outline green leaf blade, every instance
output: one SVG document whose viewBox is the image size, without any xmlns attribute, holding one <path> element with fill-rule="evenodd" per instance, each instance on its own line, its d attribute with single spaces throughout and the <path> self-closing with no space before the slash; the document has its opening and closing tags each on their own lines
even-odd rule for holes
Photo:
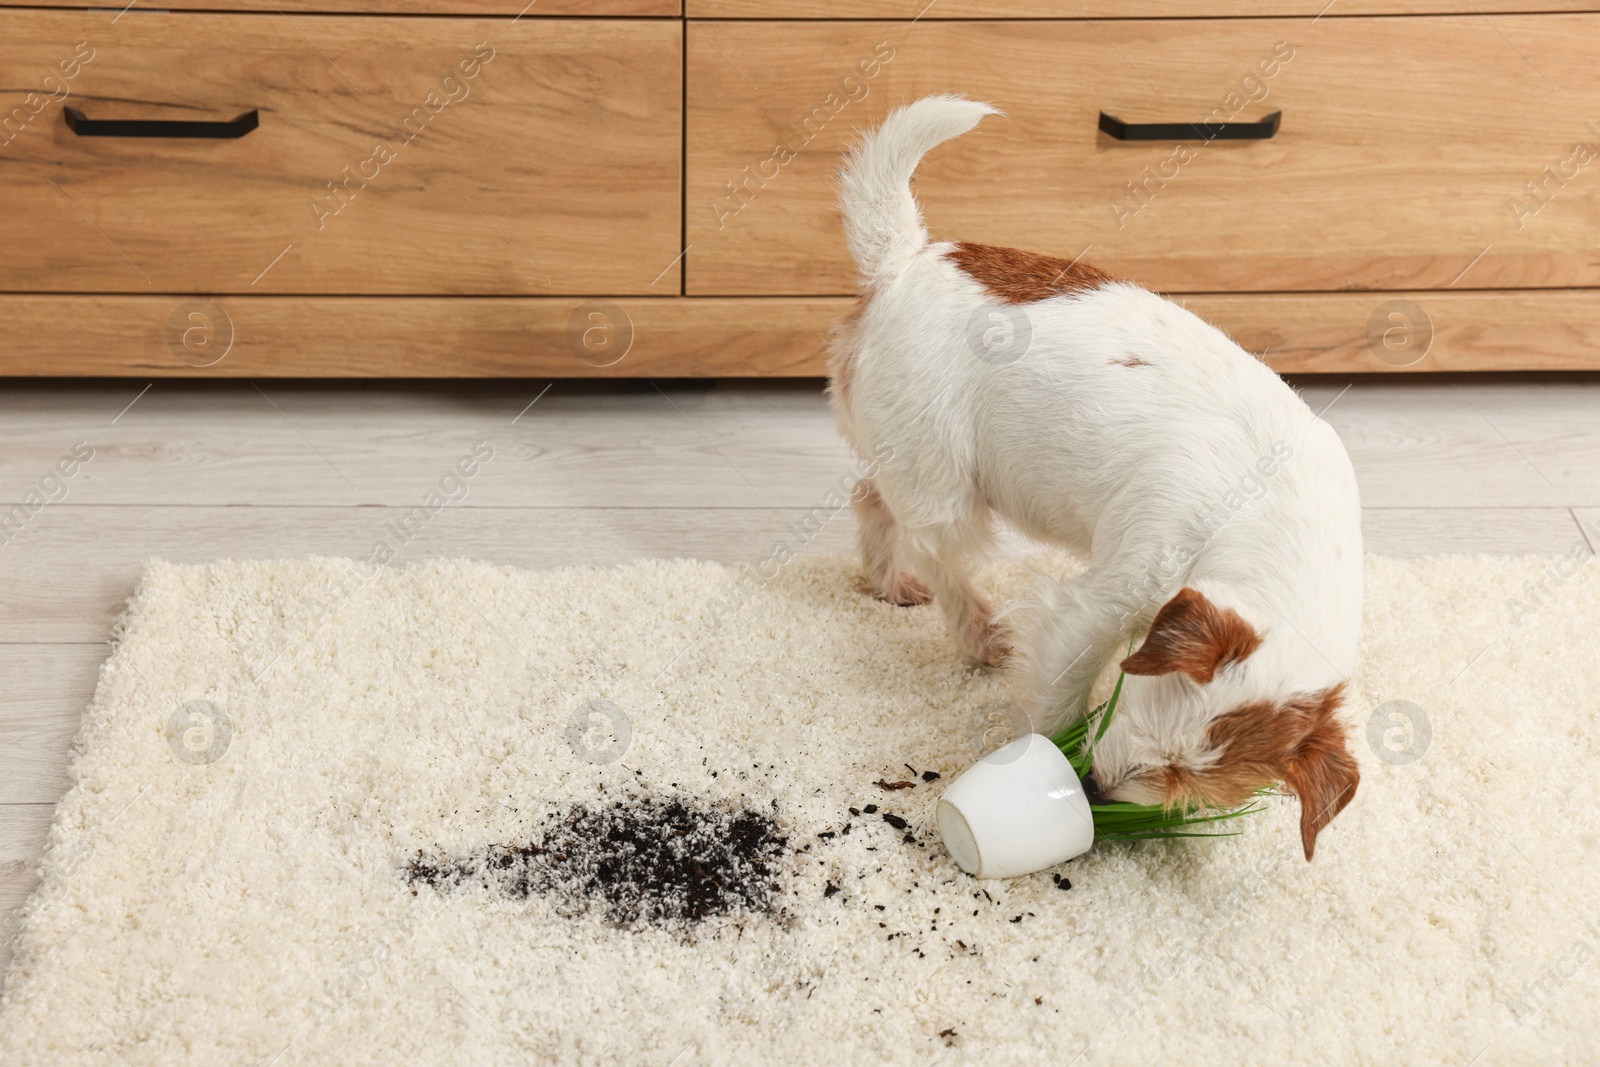
<svg viewBox="0 0 1600 1067">
<path fill-rule="evenodd" d="M 1259 798 L 1283 794 L 1269 787 L 1257 790 L 1254 799 L 1235 809 L 1186 808 L 1169 810 L 1160 806 L 1115 802 L 1089 805 L 1095 826 L 1095 839 L 1133 841 L 1179 838 L 1237 836 L 1242 830 L 1216 830 L 1194 829 L 1260 812 L 1266 808 Z M 1068 759 L 1081 781 L 1092 772 L 1094 750 L 1107 731 L 1120 701 L 1125 674 L 1120 673 L 1109 700 L 1049 738 Z M 1098 723 L 1091 738 L 1090 730 L 1098 715 Z"/>
</svg>

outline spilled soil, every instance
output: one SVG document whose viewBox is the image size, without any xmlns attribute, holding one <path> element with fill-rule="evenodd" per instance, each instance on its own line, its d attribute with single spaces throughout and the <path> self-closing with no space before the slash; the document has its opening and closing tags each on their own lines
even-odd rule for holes
<svg viewBox="0 0 1600 1067">
<path fill-rule="evenodd" d="M 780 898 L 781 861 L 788 850 L 788 840 L 770 815 L 751 808 L 728 809 L 677 796 L 617 801 L 608 806 L 577 805 L 550 813 L 539 832 L 528 842 L 492 845 L 462 858 L 420 854 L 402 871 L 412 886 L 445 891 L 476 884 L 509 898 L 525 899 L 535 894 L 552 898 L 573 914 L 599 908 L 608 920 L 623 927 L 643 924 L 681 926 L 728 913 L 771 913 Z"/>
</svg>

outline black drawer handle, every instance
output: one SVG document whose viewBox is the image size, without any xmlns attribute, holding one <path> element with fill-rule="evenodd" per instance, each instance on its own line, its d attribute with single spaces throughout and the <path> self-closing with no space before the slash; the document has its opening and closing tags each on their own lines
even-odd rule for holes
<svg viewBox="0 0 1600 1067">
<path fill-rule="evenodd" d="M 227 122 L 214 122 L 171 120 L 92 120 L 87 118 L 82 111 L 66 106 L 63 110 L 67 126 L 78 136 L 209 139 L 229 139 L 242 137 L 259 126 L 259 111 L 255 108 Z"/>
<path fill-rule="evenodd" d="M 1136 124 L 1126 123 L 1104 112 L 1099 113 L 1099 129 L 1115 139 L 1125 141 L 1159 141 L 1182 140 L 1197 137 L 1204 140 L 1225 139 L 1271 139 L 1279 129 L 1282 111 L 1275 111 L 1258 121 L 1249 123 L 1227 122 L 1164 123 Z"/>
</svg>

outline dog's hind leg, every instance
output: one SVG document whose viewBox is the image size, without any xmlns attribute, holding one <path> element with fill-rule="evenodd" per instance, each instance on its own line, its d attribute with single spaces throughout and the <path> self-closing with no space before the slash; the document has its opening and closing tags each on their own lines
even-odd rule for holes
<svg viewBox="0 0 1600 1067">
<path fill-rule="evenodd" d="M 924 604 L 932 600 L 932 594 L 905 564 L 902 530 L 872 480 L 863 480 L 851 500 L 858 520 L 858 545 L 866 583 L 873 596 L 904 607 Z"/>
<path fill-rule="evenodd" d="M 1010 656 L 1012 648 L 1010 630 L 995 617 L 994 609 L 986 597 L 974 587 L 968 576 L 969 561 L 982 550 L 988 539 L 987 513 L 967 527 L 919 527 L 907 539 L 908 552 L 917 573 L 927 582 L 943 612 L 950 636 L 964 656 L 973 662 L 989 666 L 999 666 Z"/>
</svg>

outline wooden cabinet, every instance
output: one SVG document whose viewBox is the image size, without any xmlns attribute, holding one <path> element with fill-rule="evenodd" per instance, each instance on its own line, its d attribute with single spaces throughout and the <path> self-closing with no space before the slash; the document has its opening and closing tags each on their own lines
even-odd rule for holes
<svg viewBox="0 0 1600 1067">
<path fill-rule="evenodd" d="M 1458 0 L 1268 0 L 1081 0 L 1068 17 L 1046 0 L 689 0 L 687 14 L 660 0 L 174 0 L 160 11 L 0 1 L 0 374 L 316 376 L 718 376 L 823 374 L 827 327 L 852 304 L 852 282 L 831 186 L 843 148 L 895 105 L 929 92 L 963 92 L 1007 111 L 927 157 L 916 185 L 934 235 L 1083 257 L 1180 300 L 1283 371 L 1328 372 L 1600 368 L 1600 18 L 1568 0 L 1506 0 L 1487 16 Z M 1102 114 L 1130 124 L 1255 120 L 1280 113 L 1270 139 L 1120 141 L 1102 129 Z"/>
</svg>

